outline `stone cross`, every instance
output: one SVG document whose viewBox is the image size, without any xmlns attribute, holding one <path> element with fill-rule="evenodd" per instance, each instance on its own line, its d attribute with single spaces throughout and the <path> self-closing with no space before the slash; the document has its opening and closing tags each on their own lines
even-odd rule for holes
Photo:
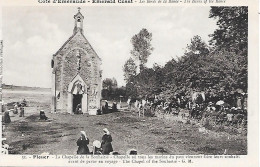
<svg viewBox="0 0 260 167">
<path fill-rule="evenodd" d="M 80 65 L 81 61 L 81 54 L 80 56 L 79 51 L 77 51 L 76 56 L 78 61 L 77 62 L 78 68 L 77 66 L 78 73 L 81 68 L 81 63 Z"/>
</svg>

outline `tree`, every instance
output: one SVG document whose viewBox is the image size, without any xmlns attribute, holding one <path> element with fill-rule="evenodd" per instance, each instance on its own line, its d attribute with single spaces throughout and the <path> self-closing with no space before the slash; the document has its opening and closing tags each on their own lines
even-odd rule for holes
<svg viewBox="0 0 260 167">
<path fill-rule="evenodd" d="M 126 88 L 124 87 L 118 87 L 120 88 L 116 88 L 114 92 L 114 99 L 118 100 L 119 102 L 120 98 L 121 96 L 122 98 L 120 99 L 124 101 L 126 98 Z"/>
<path fill-rule="evenodd" d="M 139 65 L 140 71 L 143 70 L 144 67 L 147 62 L 147 60 L 154 48 L 152 47 L 151 43 L 152 37 L 152 33 L 149 33 L 147 29 L 143 28 L 140 32 L 132 37 L 131 42 L 133 46 L 133 49 L 131 50 L 131 54 L 135 59 L 139 61 Z"/>
<path fill-rule="evenodd" d="M 131 76 L 135 76 L 137 72 L 136 69 L 137 71 L 137 66 L 132 58 L 130 57 L 125 63 L 123 67 L 124 74 L 124 78 L 127 83 L 129 82 Z"/>
<path fill-rule="evenodd" d="M 248 7 L 244 6 L 240 7 L 211 7 L 209 17 L 212 18 L 217 19 L 217 23 L 218 27 L 211 36 L 212 38 L 209 42 L 218 50 L 226 50 L 230 52 L 229 54 L 231 61 L 229 60 L 230 64 L 236 63 L 237 68 L 233 69 L 231 76 L 232 80 L 233 87 L 238 87 L 246 91 L 247 91 L 248 64 L 247 60 L 248 56 Z"/>
<path fill-rule="evenodd" d="M 118 88 L 116 87 L 118 87 L 116 79 L 114 78 L 110 79 L 112 78 L 107 78 L 103 80 L 103 88 L 101 93 L 103 98 L 109 100 L 114 99 L 116 94 L 115 92 L 116 92 Z"/>
<path fill-rule="evenodd" d="M 242 7 L 211 7 L 209 18 L 213 18 L 218 20 L 217 21 L 218 29 L 215 30 L 213 34 L 209 35 L 213 38 L 209 42 L 214 46 L 219 49 L 223 49 L 224 48 L 227 50 L 231 51 L 235 51 L 247 49 L 248 41 L 248 7 L 244 6 L 240 6 Z"/>
<path fill-rule="evenodd" d="M 113 80 L 111 78 L 108 78 L 104 79 L 102 84 L 103 88 L 104 89 L 111 90 L 114 85 L 113 84 Z"/>
<path fill-rule="evenodd" d="M 113 76 L 112 81 L 112 88 L 115 89 L 118 87 L 117 81 Z"/>
<path fill-rule="evenodd" d="M 209 53 L 209 49 L 206 43 L 203 41 L 202 40 L 200 36 L 197 35 L 195 36 L 191 39 L 191 44 L 187 45 L 187 48 L 186 53 L 189 53 L 190 52 L 194 54 L 207 54 Z"/>
</svg>

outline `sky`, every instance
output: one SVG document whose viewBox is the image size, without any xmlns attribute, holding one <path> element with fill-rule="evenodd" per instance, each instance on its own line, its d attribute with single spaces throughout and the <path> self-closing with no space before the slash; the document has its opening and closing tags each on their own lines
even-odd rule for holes
<svg viewBox="0 0 260 167">
<path fill-rule="evenodd" d="M 131 57 L 130 52 L 132 45 L 130 41 L 133 35 L 137 34 L 143 27 L 152 33 L 152 44 L 154 50 L 148 59 L 147 67 L 152 67 L 154 63 L 162 65 L 173 58 L 181 57 L 190 41 L 193 36 L 198 35 L 207 43 L 209 39 L 208 35 L 213 33 L 216 28 L 216 20 L 208 18 L 210 7 L 156 7 L 152 6 L 140 7 L 106 7 L 81 7 L 81 12 L 84 17 L 83 26 L 84 34 L 96 52 L 102 60 L 103 79 L 108 78 L 115 78 L 120 86 L 125 85 L 123 74 L 123 66 L 126 60 Z M 2 37 L 4 41 L 3 70 L 3 83 L 22 86 L 51 87 L 51 60 L 52 56 L 72 34 L 74 26 L 74 20 L 73 16 L 77 13 L 77 7 L 5 7 L 2 11 Z"/>
</svg>

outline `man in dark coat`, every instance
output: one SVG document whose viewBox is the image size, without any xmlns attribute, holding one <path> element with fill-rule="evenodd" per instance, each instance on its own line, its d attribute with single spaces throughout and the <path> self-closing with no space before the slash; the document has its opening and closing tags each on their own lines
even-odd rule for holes
<svg viewBox="0 0 260 167">
<path fill-rule="evenodd" d="M 101 149 L 102 147 L 102 154 L 106 154 L 107 155 L 114 150 L 113 149 L 111 142 L 112 142 L 112 137 L 109 132 L 107 128 L 106 128 L 102 130 L 105 132 L 103 133 L 105 133 L 102 138 Z"/>
<path fill-rule="evenodd" d="M 89 143 L 89 139 L 87 137 L 85 132 L 83 131 L 79 132 L 81 133 L 81 137 L 77 140 L 77 145 L 78 147 L 77 154 L 87 154 L 91 153 L 89 151 L 88 145 Z"/>
</svg>

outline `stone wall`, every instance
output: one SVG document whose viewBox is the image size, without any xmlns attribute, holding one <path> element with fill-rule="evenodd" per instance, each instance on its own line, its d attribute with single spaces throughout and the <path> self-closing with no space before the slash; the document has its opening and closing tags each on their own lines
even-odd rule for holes
<svg viewBox="0 0 260 167">
<path fill-rule="evenodd" d="M 55 84 L 57 93 L 60 92 L 60 99 L 57 99 L 57 111 L 66 111 L 67 107 L 68 100 L 68 85 L 78 73 L 84 81 L 89 89 L 85 90 L 88 96 L 89 109 L 98 109 L 100 105 L 101 91 L 101 82 L 100 67 L 101 61 L 100 59 L 90 45 L 83 35 L 79 32 L 78 32 L 58 51 L 54 57 L 54 67 L 56 78 L 56 82 Z M 77 70 L 78 64 L 77 53 L 81 54 L 81 68 L 79 71 Z"/>
</svg>

